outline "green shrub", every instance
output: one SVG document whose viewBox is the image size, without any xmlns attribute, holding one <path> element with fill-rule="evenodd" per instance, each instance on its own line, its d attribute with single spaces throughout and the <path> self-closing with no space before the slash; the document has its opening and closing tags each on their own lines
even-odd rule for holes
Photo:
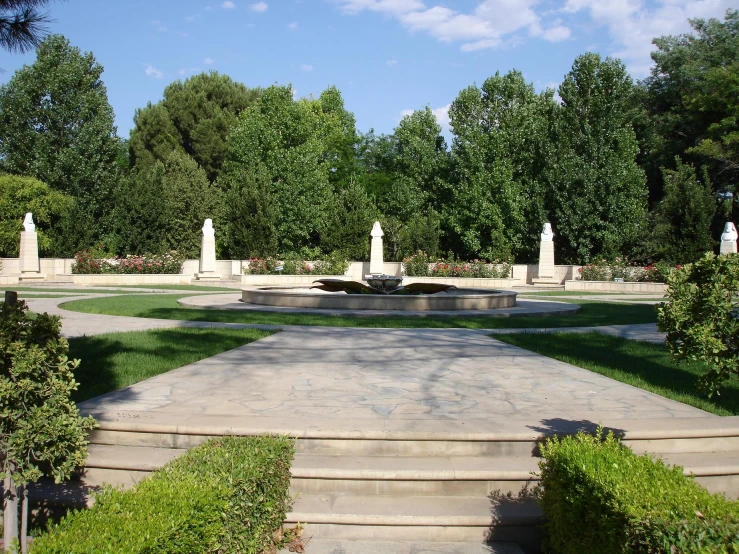
<svg viewBox="0 0 739 554">
<path fill-rule="evenodd" d="M 700 379 L 700 385 L 710 393 L 718 392 L 722 384 L 733 376 L 739 375 L 739 320 L 737 316 L 739 309 L 739 255 L 715 256 L 709 253 L 698 261 L 672 272 L 668 279 L 667 301 L 658 307 L 658 328 L 667 334 L 666 345 L 677 359 L 687 359 L 703 361 L 711 369 Z"/>
<path fill-rule="evenodd" d="M 72 274 L 177 274 L 181 272 L 184 261 L 184 256 L 176 251 L 160 254 L 129 255 L 125 257 L 105 257 L 98 252 L 91 250 L 84 250 L 76 253 L 71 269 Z"/>
<path fill-rule="evenodd" d="M 403 260 L 404 268 L 404 274 L 408 276 L 425 277 L 430 275 L 430 269 L 429 265 L 431 262 L 429 255 L 425 251 L 419 250 L 419 251 Z"/>
<path fill-rule="evenodd" d="M 17 487 L 36 481 L 43 476 L 49 476 L 60 482 L 69 478 L 74 469 L 83 464 L 87 455 L 87 432 L 96 426 L 93 417 L 82 417 L 70 396 L 77 387 L 73 372 L 79 364 L 79 360 L 68 360 L 68 343 L 61 335 L 60 317 L 47 314 L 29 315 L 26 303 L 21 301 L 14 304 L 0 302 L 0 479 L 11 478 L 11 485 L 5 491 L 5 495 L 17 497 Z M 9 528 L 14 530 L 17 515 L 12 508 L 7 511 Z"/>
<path fill-rule="evenodd" d="M 294 452 L 294 440 L 282 437 L 224 437 L 211 440 L 171 462 L 130 490 L 107 489 L 97 496 L 95 505 L 89 510 L 73 512 L 34 541 L 32 554 L 155 553 L 235 553 L 258 554 L 274 546 L 273 535 L 283 522 L 290 503 L 289 493 L 290 465 Z"/>
<path fill-rule="evenodd" d="M 349 261 L 339 252 L 335 251 L 318 259 L 312 269 L 312 274 L 317 275 L 344 275 L 349 267 Z"/>
<path fill-rule="evenodd" d="M 646 455 L 638 456 L 624 446 L 610 433 L 604 438 L 601 430 L 594 436 L 580 433 L 576 436 L 548 440 L 542 447 L 540 502 L 546 519 L 547 540 L 552 551 L 560 554 L 693 553 L 739 553 L 739 503 L 711 494 L 689 477 L 684 476 L 681 467 L 671 467 Z"/>
</svg>

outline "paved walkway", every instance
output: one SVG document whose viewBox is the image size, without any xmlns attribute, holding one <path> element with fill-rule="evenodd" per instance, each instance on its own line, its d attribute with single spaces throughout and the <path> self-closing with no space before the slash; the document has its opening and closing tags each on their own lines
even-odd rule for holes
<svg viewBox="0 0 739 554">
<path fill-rule="evenodd" d="M 450 420 L 522 418 L 619 419 L 687 417 L 710 417 L 705 412 L 490 338 L 492 332 L 508 333 L 513 330 L 425 329 L 374 329 L 291 326 L 265 339 L 149 379 L 82 404 L 85 409 L 100 412 L 122 411 L 277 418 L 404 420 Z M 59 309 L 58 304 L 69 299 L 29 299 L 32 310 L 61 314 L 65 336 L 172 327 L 256 327 L 251 325 L 180 321 L 86 314 Z M 613 326 L 597 330 L 632 338 L 644 338 L 655 332 L 654 326 Z M 574 328 L 579 333 L 595 328 Z"/>
<path fill-rule="evenodd" d="M 256 342 L 163 374 L 83 404 L 86 410 L 186 413 L 194 415 L 287 418 L 447 420 L 527 418 L 610 419 L 689 417 L 708 416 L 704 412 L 581 369 L 489 338 L 483 333 L 461 329 L 377 329 L 293 327 Z"/>
</svg>

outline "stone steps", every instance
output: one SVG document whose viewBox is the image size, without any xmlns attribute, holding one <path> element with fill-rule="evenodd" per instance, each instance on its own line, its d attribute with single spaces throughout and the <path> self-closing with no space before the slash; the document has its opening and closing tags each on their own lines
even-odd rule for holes
<svg viewBox="0 0 739 554">
<path fill-rule="evenodd" d="M 539 551 L 541 514 L 530 493 L 537 481 L 538 445 L 547 435 L 571 433 L 581 427 L 593 432 L 595 425 L 584 421 L 549 421 L 543 430 L 524 422 L 500 421 L 331 421 L 270 420 L 262 417 L 245 423 L 241 418 L 198 416 L 198 425 L 169 421 L 161 414 L 140 414 L 126 419 L 101 419 L 101 428 L 92 433 L 87 468 L 69 492 L 49 495 L 56 502 L 89 495 L 89 491 L 105 483 L 129 487 L 173 458 L 213 436 L 279 433 L 296 437 L 296 456 L 292 466 L 291 494 L 297 499 L 285 523 L 305 525 L 305 537 L 317 542 L 309 550 L 348 544 L 358 552 L 376 552 L 383 540 L 404 553 L 410 543 L 454 543 L 464 547 L 486 543 L 514 542 L 526 552 Z M 624 442 L 637 452 L 648 452 L 682 466 L 710 490 L 739 497 L 739 418 L 703 418 L 617 422 L 630 427 L 611 426 Z"/>
<path fill-rule="evenodd" d="M 515 543 L 505 543 L 483 544 L 479 542 L 434 542 L 360 541 L 319 539 L 311 538 L 307 543 L 306 553 L 311 554 L 523 554 L 523 550 Z M 280 550 L 280 554 L 288 554 L 288 549 Z"/>
</svg>

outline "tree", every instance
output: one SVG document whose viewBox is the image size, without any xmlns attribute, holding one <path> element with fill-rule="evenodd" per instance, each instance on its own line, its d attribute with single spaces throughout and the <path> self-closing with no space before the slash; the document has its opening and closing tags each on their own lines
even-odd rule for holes
<svg viewBox="0 0 739 554">
<path fill-rule="evenodd" d="M 171 151 L 182 151 L 191 156 L 206 172 L 209 180 L 214 181 L 220 173 L 227 152 L 226 139 L 230 128 L 235 122 L 238 115 L 258 97 L 260 89 L 249 89 L 243 84 L 232 81 L 230 77 L 212 71 L 193 76 L 184 81 L 176 81 L 165 88 L 163 100 L 155 105 L 150 103 L 144 108 L 136 111 L 129 143 L 131 165 L 141 168 L 150 167 L 157 161 L 164 161 Z"/>
<path fill-rule="evenodd" d="M 82 417 L 70 396 L 77 386 L 73 372 L 80 362 L 67 359 L 68 343 L 60 334 L 61 325 L 59 317 L 42 313 L 30 318 L 25 302 L 0 304 L 0 475 L 4 480 L 4 521 L 6 550 L 11 551 L 13 541 L 18 538 L 18 498 L 23 496 L 21 490 L 27 483 L 36 481 L 43 476 L 52 476 L 57 483 L 69 478 L 75 468 L 82 466 L 86 457 L 87 432 L 96 425 L 92 417 Z M 24 521 L 21 530 L 26 530 Z"/>
<path fill-rule="evenodd" d="M 8 83 L 0 87 L 0 170 L 10 173 L 35 177 L 56 191 L 72 196 L 76 200 L 72 216 L 76 223 L 67 230 L 74 236 L 67 235 L 71 248 L 89 245 L 90 241 L 99 239 L 109 234 L 109 224 L 107 216 L 110 212 L 112 195 L 117 179 L 117 158 L 119 142 L 113 122 L 114 118 L 101 77 L 103 69 L 91 53 L 83 54 L 59 34 L 43 40 L 38 49 L 36 62 L 16 72 Z"/>
<path fill-rule="evenodd" d="M 220 226 L 222 220 L 222 192 L 208 181 L 205 171 L 188 155 L 174 150 L 165 159 L 164 163 L 158 161 L 151 169 L 133 172 L 127 182 L 121 186 L 116 204 L 117 226 L 116 232 L 118 253 L 127 254 L 158 253 L 175 250 L 187 257 L 197 258 L 200 252 L 203 222 L 207 218 L 214 218 L 218 234 L 223 235 Z"/>
<path fill-rule="evenodd" d="M 335 191 L 340 191 L 350 186 L 358 169 L 357 164 L 356 149 L 359 139 L 356 129 L 354 115 L 345 109 L 343 99 L 339 90 L 332 86 L 321 93 L 318 100 L 325 122 L 324 153 L 323 158 L 330 168 L 329 180 Z"/>
<path fill-rule="evenodd" d="M 697 179 L 694 166 L 682 163 L 678 158 L 675 170 L 664 169 L 664 196 L 653 212 L 654 226 L 649 243 L 651 243 L 650 254 L 673 263 L 688 263 L 698 260 L 706 252 L 713 251 L 714 241 L 711 232 L 711 225 L 716 209 L 716 204 L 707 175 L 701 181 Z"/>
<path fill-rule="evenodd" d="M 330 181 L 331 165 L 326 142 L 336 118 L 325 116 L 320 100 L 308 99 L 294 100 L 291 87 L 272 86 L 264 90 L 255 103 L 242 113 L 228 138 L 228 157 L 219 185 L 226 190 L 229 199 L 242 196 L 259 202 L 248 207 L 249 213 L 258 218 L 262 229 L 274 229 L 276 238 L 261 246 L 277 244 L 277 250 L 268 254 L 295 252 L 304 247 L 317 247 L 326 228 L 333 192 Z M 245 246 L 236 239 L 254 231 L 235 227 L 246 222 L 229 208 L 228 246 L 231 252 L 244 252 Z M 273 217 L 271 221 L 264 220 L 265 216 Z M 248 256 L 256 255 L 247 251 Z"/>
<path fill-rule="evenodd" d="M 555 116 L 554 141 L 557 146 L 556 159 L 548 173 L 552 184 L 553 226 L 559 238 L 556 242 L 560 263 L 586 263 L 598 256 L 612 256 L 629 253 L 643 234 L 647 207 L 647 191 L 644 172 L 635 163 L 638 146 L 630 119 L 633 84 L 622 63 L 610 58 L 602 60 L 598 54 L 590 53 L 578 57 L 559 88 L 562 105 Z"/>
<path fill-rule="evenodd" d="M 0 0 L 0 47 L 8 51 L 23 53 L 37 46 L 47 31 L 46 24 L 52 21 L 47 14 L 40 12 L 38 8 L 47 6 L 52 0 Z"/>
<path fill-rule="evenodd" d="M 321 248 L 328 252 L 338 252 L 345 258 L 351 260 L 367 260 L 369 255 L 369 233 L 375 220 L 379 217 L 377 210 L 366 191 L 359 182 L 352 180 L 345 188 L 334 195 L 334 201 L 330 203 L 328 213 L 328 223 L 321 237 Z"/>
<path fill-rule="evenodd" d="M 68 196 L 51 189 L 45 184 L 31 177 L 26 177 L 7 175 L 0 175 L 0 257 L 18 257 L 19 238 L 25 213 L 32 212 L 37 228 L 39 250 L 41 254 L 55 253 L 55 243 L 57 238 L 54 231 L 59 227 L 59 221 L 69 213 L 73 200 Z"/>
<path fill-rule="evenodd" d="M 527 83 L 520 72 L 512 71 L 503 76 L 497 73 L 485 81 L 480 89 L 474 85 L 462 91 L 450 108 L 451 126 L 455 134 L 452 151 L 458 182 L 446 207 L 449 224 L 457 237 L 458 248 L 470 256 L 482 256 L 490 259 L 515 257 L 529 260 L 538 256 L 538 237 L 547 218 L 545 203 L 547 184 L 544 172 L 552 158 L 549 129 L 553 107 L 551 90 L 537 96 L 532 84 Z"/>
<path fill-rule="evenodd" d="M 718 392 L 725 382 L 739 375 L 739 320 L 736 315 L 739 304 L 737 300 L 739 293 L 739 254 L 717 256 L 709 253 L 699 260 L 673 272 L 668 279 L 667 301 L 658 307 L 658 329 L 667 333 L 666 344 L 669 351 L 679 360 L 698 360 L 710 369 L 700 378 L 699 385 L 711 395 Z"/>
<path fill-rule="evenodd" d="M 739 175 L 737 160 L 739 126 L 736 97 L 739 92 L 739 10 L 727 10 L 724 21 L 696 19 L 690 21 L 694 33 L 675 36 L 665 36 L 655 39 L 656 50 L 652 54 L 654 64 L 651 74 L 644 82 L 647 106 L 656 135 L 646 161 L 648 168 L 666 167 L 673 170 L 676 156 L 707 165 L 716 190 L 729 190 Z M 653 168 L 650 172 L 657 181 L 661 175 Z"/>
</svg>

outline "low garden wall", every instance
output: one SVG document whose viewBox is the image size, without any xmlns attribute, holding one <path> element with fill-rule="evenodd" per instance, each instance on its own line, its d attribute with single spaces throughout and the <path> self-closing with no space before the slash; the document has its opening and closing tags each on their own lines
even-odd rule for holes
<svg viewBox="0 0 739 554">
<path fill-rule="evenodd" d="M 415 283 L 436 283 L 453 285 L 459 288 L 475 288 L 498 289 L 509 289 L 521 284 L 518 279 L 510 278 L 463 278 L 441 277 L 403 277 L 403 285 L 409 285 Z"/>
<path fill-rule="evenodd" d="M 63 280 L 78 285 L 160 285 L 191 284 L 194 275 L 174 274 L 70 274 L 58 276 Z"/>
<path fill-rule="evenodd" d="M 243 274 L 241 277 L 241 284 L 249 286 L 301 286 L 310 287 L 317 279 L 337 279 L 352 280 L 351 277 L 344 275 L 289 275 L 259 274 L 255 275 L 249 274 Z"/>
<path fill-rule="evenodd" d="M 668 286 L 663 283 L 639 282 L 592 281 L 573 280 L 566 280 L 565 285 L 565 291 L 581 291 L 611 293 L 615 292 L 628 293 L 650 293 L 662 295 L 666 292 Z"/>
</svg>

